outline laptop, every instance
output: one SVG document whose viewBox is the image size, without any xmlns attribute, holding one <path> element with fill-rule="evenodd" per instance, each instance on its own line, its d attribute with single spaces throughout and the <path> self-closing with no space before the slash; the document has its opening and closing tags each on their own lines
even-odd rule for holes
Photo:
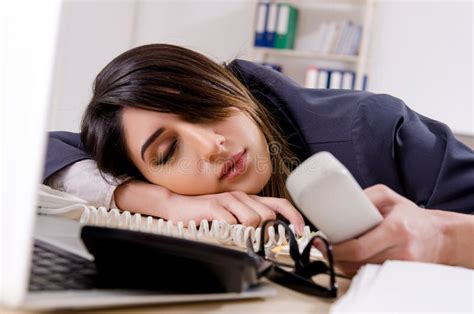
<svg viewBox="0 0 474 314">
<path fill-rule="evenodd" d="M 44 1 L 12 1 L 4 14 L 6 23 L 11 31 L 3 32 L 2 42 L 6 44 L 0 53 L 4 75 L 2 103 L 3 116 L 1 126 L 2 151 L 0 155 L 2 168 L 1 182 L 0 243 L 1 250 L 0 263 L 0 307 L 45 310 L 49 309 L 88 308 L 217 300 L 268 297 L 277 294 L 275 289 L 263 284 L 240 293 L 180 294 L 161 294 L 151 291 L 115 289 L 97 289 L 90 279 L 96 272 L 92 256 L 86 250 L 79 237 L 81 227 L 78 222 L 55 217 L 37 216 L 36 211 L 39 184 L 41 180 L 46 143 L 46 133 L 57 38 L 61 8 L 61 0 Z M 29 10 L 23 10 L 26 4 Z"/>
</svg>

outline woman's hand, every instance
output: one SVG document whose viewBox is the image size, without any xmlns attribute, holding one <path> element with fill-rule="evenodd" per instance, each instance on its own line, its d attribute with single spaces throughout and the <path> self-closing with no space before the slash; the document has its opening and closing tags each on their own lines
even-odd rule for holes
<svg viewBox="0 0 474 314">
<path fill-rule="evenodd" d="M 222 193 L 202 195 L 198 196 L 188 196 L 177 194 L 172 194 L 167 203 L 165 218 L 175 221 L 181 221 L 186 222 L 194 219 L 197 223 L 204 219 L 211 221 L 215 219 L 225 221 L 230 224 L 240 223 L 244 225 L 256 227 L 260 225 L 263 221 L 276 218 L 276 213 L 280 214 L 294 224 L 298 233 L 302 233 L 304 225 L 304 220 L 302 216 L 292 204 L 284 198 L 264 197 L 253 195 L 249 195 L 241 191 L 234 191 Z"/>
<path fill-rule="evenodd" d="M 367 188 L 364 192 L 384 216 L 384 220 L 376 227 L 357 238 L 333 245 L 333 255 L 336 263 L 343 272 L 349 275 L 354 275 L 362 265 L 369 263 L 382 263 L 386 260 L 393 259 L 468 266 L 474 267 L 474 223 L 472 215 L 467 215 L 420 208 L 414 203 L 396 193 L 384 185 L 378 185 Z M 319 240 L 314 243 L 318 249 L 323 250 L 323 244 Z"/>
<path fill-rule="evenodd" d="M 188 196 L 174 193 L 163 187 L 136 180 L 131 180 L 118 187 L 114 194 L 116 204 L 121 209 L 159 217 L 177 222 L 181 221 L 186 225 L 188 221 L 193 220 L 198 224 L 202 219 L 224 221 L 231 224 L 239 223 L 249 226 L 257 227 L 264 220 L 276 218 L 276 214 L 280 214 L 292 223 L 298 233 L 303 233 L 304 221 L 302 216 L 292 204 L 284 198 L 264 197 L 249 195 L 244 192 L 237 191 L 195 196 Z"/>
</svg>

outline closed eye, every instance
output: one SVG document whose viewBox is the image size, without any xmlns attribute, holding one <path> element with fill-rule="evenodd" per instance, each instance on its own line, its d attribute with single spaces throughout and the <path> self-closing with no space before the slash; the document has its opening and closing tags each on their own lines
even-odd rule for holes
<svg viewBox="0 0 474 314">
<path fill-rule="evenodd" d="M 156 165 L 163 165 L 167 163 L 171 158 L 174 154 L 178 146 L 178 141 L 179 140 L 175 139 L 168 150 L 167 153 L 163 154 L 164 156 L 164 157 L 159 159 L 156 163 Z"/>
</svg>

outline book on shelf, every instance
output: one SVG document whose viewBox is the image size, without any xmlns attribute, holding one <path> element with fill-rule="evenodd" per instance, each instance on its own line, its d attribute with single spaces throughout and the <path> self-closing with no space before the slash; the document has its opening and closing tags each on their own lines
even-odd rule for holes
<svg viewBox="0 0 474 314">
<path fill-rule="evenodd" d="M 316 35 L 313 42 L 313 50 L 316 51 L 321 51 L 322 47 L 324 43 L 327 32 L 326 28 L 329 26 L 327 23 L 323 23 L 318 27 Z"/>
<path fill-rule="evenodd" d="M 286 3 L 277 3 L 259 2 L 257 5 L 257 19 L 255 25 L 255 35 L 254 46 L 259 47 L 286 49 L 293 49 L 295 43 L 298 19 L 298 9 L 293 5 Z"/>
<path fill-rule="evenodd" d="M 297 8 L 289 4 L 285 3 L 279 3 L 278 6 L 278 17 L 277 26 L 276 39 L 274 47 L 281 49 L 293 49 L 295 43 L 297 28 L 298 16 L 298 12 Z"/>
<path fill-rule="evenodd" d="M 327 33 L 325 37 L 324 36 L 324 41 L 320 52 L 328 54 L 331 53 L 332 41 L 333 43 L 335 36 L 336 38 L 337 26 L 338 24 L 335 22 L 330 22 L 328 25 L 327 29 Z"/>
<path fill-rule="evenodd" d="M 350 40 L 351 34 L 354 24 L 352 21 L 344 21 L 342 27 L 340 40 L 337 44 L 336 46 L 336 50 L 333 52 L 336 54 L 343 54 L 346 49 L 346 45 L 349 40 Z"/>
<path fill-rule="evenodd" d="M 266 34 L 266 37 L 264 45 L 267 47 L 274 47 L 276 42 L 276 34 L 277 22 L 278 8 L 278 4 L 276 3 L 270 3 L 268 7 L 268 16 L 265 34 Z"/>
<path fill-rule="evenodd" d="M 355 73 L 351 71 L 345 71 L 344 73 L 343 71 L 342 82 L 342 89 L 354 89 L 355 87 Z"/>
<path fill-rule="evenodd" d="M 329 86 L 330 89 L 341 89 L 342 87 L 342 72 L 340 71 L 335 70 L 331 71 Z"/>
<path fill-rule="evenodd" d="M 335 49 L 333 50 L 335 54 L 340 54 L 343 50 L 343 46 L 348 40 L 350 34 L 349 34 L 353 24 L 352 21 L 346 20 L 341 23 L 341 25 L 340 32 L 338 40 L 335 45 Z"/>
<path fill-rule="evenodd" d="M 312 66 L 311 66 L 307 68 L 304 83 L 304 87 L 307 88 L 314 88 L 315 82 L 317 82 L 318 69 L 316 67 Z"/>
<path fill-rule="evenodd" d="M 262 3 L 258 3 L 257 8 L 257 20 L 255 26 L 255 36 L 254 45 L 262 47 L 266 46 L 265 41 L 266 43 L 266 31 L 265 33 L 268 14 L 268 3 L 260 2 Z"/>
<path fill-rule="evenodd" d="M 326 89 L 329 88 L 330 76 L 330 71 L 322 69 L 319 69 L 317 73 L 317 78 L 316 83 L 312 86 L 314 86 L 314 88 Z"/>
<path fill-rule="evenodd" d="M 367 87 L 368 80 L 368 76 L 366 75 L 364 75 L 362 81 L 362 89 L 360 89 L 365 91 Z"/>
<path fill-rule="evenodd" d="M 312 51 L 313 50 L 321 53 L 328 54 L 358 55 L 362 32 L 362 25 L 360 25 L 348 20 L 338 22 L 334 21 L 321 23 L 318 28 L 314 39 Z"/>
<path fill-rule="evenodd" d="M 307 88 L 330 89 L 355 89 L 355 72 L 346 70 L 328 69 L 317 68 L 316 66 L 309 66 L 306 71 L 304 85 Z M 367 75 L 364 75 L 362 90 L 365 90 L 367 81 Z"/>
</svg>

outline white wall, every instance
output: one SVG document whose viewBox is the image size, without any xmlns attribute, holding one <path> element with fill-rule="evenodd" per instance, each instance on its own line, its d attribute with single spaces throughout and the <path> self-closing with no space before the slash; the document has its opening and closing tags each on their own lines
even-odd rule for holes
<svg viewBox="0 0 474 314">
<path fill-rule="evenodd" d="M 159 42 L 180 45 L 190 49 L 196 50 L 216 60 L 222 61 L 231 60 L 244 54 L 253 41 L 251 37 L 253 25 L 255 2 L 251 0 L 238 1 L 234 0 L 163 0 L 159 1 L 141 0 L 139 4 L 135 46 L 150 43 L 155 43 Z"/>
<path fill-rule="evenodd" d="M 429 1 L 384 1 L 377 5 L 374 20 L 374 31 L 371 49 L 369 87 L 371 91 L 392 94 L 402 99 L 411 107 L 422 114 L 444 122 L 460 133 L 474 134 L 474 111 L 472 69 L 473 43 L 473 4 L 469 1 L 443 1 L 439 2 Z"/>
<path fill-rule="evenodd" d="M 55 110 L 49 128 L 77 131 L 82 113 L 90 97 L 93 78 L 108 61 L 126 49 L 146 43 L 163 42 L 181 45 L 201 52 L 216 60 L 223 61 L 245 56 L 245 50 L 253 41 L 252 34 L 255 0 L 160 0 L 84 1 L 66 1 L 61 30 L 63 44 L 60 49 L 53 102 Z M 369 72 L 369 90 L 392 94 L 402 99 L 415 110 L 423 114 L 445 122 L 457 132 L 474 134 L 472 84 L 472 2 L 443 2 L 383 1 L 378 4 L 374 21 L 374 30 Z M 288 73 L 300 73 L 289 68 Z M 292 62 L 295 69 L 299 64 Z"/>
<path fill-rule="evenodd" d="M 252 31 L 254 15 L 254 0 L 237 1 L 221 0 L 160 0 L 156 1 L 146 0 L 96 1 L 69 0 L 64 3 L 61 22 L 60 41 L 53 99 L 53 111 L 49 125 L 49 130 L 61 130 L 78 131 L 82 114 L 91 96 L 91 89 L 93 80 L 99 71 L 114 57 L 126 50 L 139 45 L 160 42 L 181 45 L 201 52 L 216 60 L 222 61 L 234 59 L 243 55 L 253 40 L 250 36 Z"/>
<path fill-rule="evenodd" d="M 117 55 L 130 48 L 134 40 L 135 28 L 136 3 L 132 0 L 108 1 L 97 1 L 69 0 L 63 2 L 61 13 L 58 49 L 52 99 L 52 110 L 48 127 L 52 130 L 59 130 L 78 131 L 82 114 L 92 94 L 92 84 L 95 77 L 102 68 Z"/>
</svg>

